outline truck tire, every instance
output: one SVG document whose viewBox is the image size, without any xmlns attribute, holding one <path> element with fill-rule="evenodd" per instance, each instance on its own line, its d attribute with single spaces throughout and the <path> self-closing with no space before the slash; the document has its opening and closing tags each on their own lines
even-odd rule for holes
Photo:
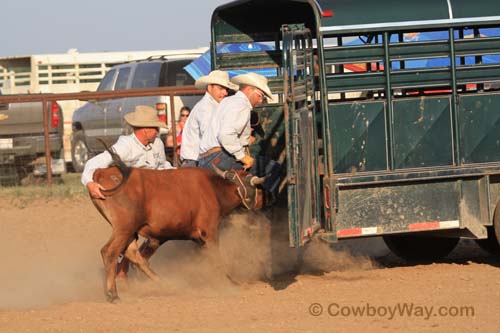
<svg viewBox="0 0 500 333">
<path fill-rule="evenodd" d="M 77 131 L 74 135 L 71 147 L 72 166 L 75 172 L 82 172 L 84 168 L 86 162 L 89 158 L 89 151 L 85 141 L 84 135 L 82 131 Z"/>
<path fill-rule="evenodd" d="M 390 250 L 399 257 L 408 261 L 432 261 L 441 259 L 448 255 L 455 247 L 460 239 L 456 238 L 445 238 L 428 236 L 408 235 L 387 235 L 383 237 L 384 241 Z"/>
</svg>

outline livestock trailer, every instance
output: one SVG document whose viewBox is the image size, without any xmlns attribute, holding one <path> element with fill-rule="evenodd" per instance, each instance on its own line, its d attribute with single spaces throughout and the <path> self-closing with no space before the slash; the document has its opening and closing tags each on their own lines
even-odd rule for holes
<svg viewBox="0 0 500 333">
<path fill-rule="evenodd" d="M 287 199 L 291 246 L 301 246 L 315 234 L 330 242 L 355 237 L 383 236 L 390 249 L 405 259 L 433 259 L 445 256 L 454 248 L 460 238 L 474 239 L 490 252 L 500 253 L 500 212 L 495 215 L 500 197 L 500 10 L 497 0 L 423 0 L 417 1 L 362 0 L 239 0 L 215 8 L 211 24 L 212 69 L 265 71 L 276 98 L 255 110 L 260 117 L 257 141 L 251 148 L 254 155 L 265 155 L 283 163 L 287 171 L 281 188 Z M 228 52 L 223 44 L 265 44 L 266 49 L 255 48 L 255 52 Z"/>
</svg>

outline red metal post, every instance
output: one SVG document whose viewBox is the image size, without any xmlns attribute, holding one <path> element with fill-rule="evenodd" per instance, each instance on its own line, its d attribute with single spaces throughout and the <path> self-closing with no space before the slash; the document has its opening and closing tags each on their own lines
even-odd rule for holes
<svg viewBox="0 0 500 333">
<path fill-rule="evenodd" d="M 51 156 L 50 146 L 49 131 L 49 120 L 48 105 L 48 100 L 44 98 L 42 101 L 43 113 L 44 132 L 45 152 L 46 169 L 47 177 L 47 182 L 48 186 L 52 186 L 52 179 Z"/>
</svg>

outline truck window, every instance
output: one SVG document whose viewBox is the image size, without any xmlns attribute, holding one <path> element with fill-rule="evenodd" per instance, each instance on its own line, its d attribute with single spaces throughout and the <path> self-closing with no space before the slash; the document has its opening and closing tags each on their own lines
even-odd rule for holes
<svg viewBox="0 0 500 333">
<path fill-rule="evenodd" d="M 133 79 L 131 88 L 139 88 L 158 87 L 160 71 L 161 69 L 161 63 L 157 62 L 152 62 L 150 63 L 140 63 L 136 68 Z"/>
<path fill-rule="evenodd" d="M 110 70 L 104 77 L 101 82 L 97 90 L 100 91 L 105 91 L 112 90 L 114 81 L 115 73 L 116 75 L 116 70 Z"/>
<path fill-rule="evenodd" d="M 119 70 L 119 71 L 115 86 L 115 90 L 122 90 L 127 88 L 127 84 L 129 77 L 130 73 L 130 69 L 131 68 L 127 67 Z"/>
<path fill-rule="evenodd" d="M 168 72 L 166 76 L 163 81 L 162 86 L 175 86 L 194 85 L 194 79 L 183 68 L 191 62 L 189 59 L 185 61 L 176 61 L 168 63 Z"/>
</svg>

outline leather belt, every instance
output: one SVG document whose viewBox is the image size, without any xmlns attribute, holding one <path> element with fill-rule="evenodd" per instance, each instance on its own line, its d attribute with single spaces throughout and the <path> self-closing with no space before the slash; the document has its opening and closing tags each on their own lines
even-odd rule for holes
<svg viewBox="0 0 500 333">
<path fill-rule="evenodd" d="M 199 155 L 199 158 L 205 158 L 215 153 L 222 151 L 222 148 L 220 147 L 213 147 L 206 152 Z"/>
</svg>

